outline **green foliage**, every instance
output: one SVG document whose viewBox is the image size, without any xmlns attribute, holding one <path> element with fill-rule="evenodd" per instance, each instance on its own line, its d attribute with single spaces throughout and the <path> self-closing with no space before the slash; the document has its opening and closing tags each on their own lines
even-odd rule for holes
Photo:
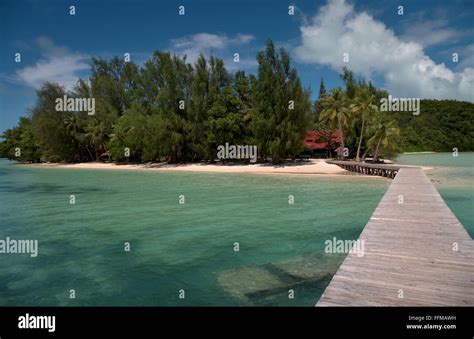
<svg viewBox="0 0 474 339">
<path fill-rule="evenodd" d="M 297 72 L 291 65 L 288 53 L 282 48 L 277 51 L 272 41 L 268 41 L 265 50 L 257 54 L 258 70 L 255 75 L 247 75 L 242 71 L 228 73 L 221 59 L 212 56 L 207 60 L 201 55 L 193 66 L 185 58 L 158 51 L 142 67 L 115 57 L 109 61 L 92 58 L 90 79 L 79 79 L 73 90 L 67 91 L 57 84 L 45 83 L 37 92 L 37 100 L 28 118 L 21 118 L 18 126 L 5 131 L 0 142 L 0 155 L 13 160 L 27 162 L 50 161 L 76 162 L 106 160 L 133 162 L 165 161 L 169 162 L 212 161 L 216 158 L 217 146 L 227 143 L 238 145 L 257 145 L 260 159 L 271 157 L 274 162 L 295 157 L 302 149 L 306 131 L 320 129 L 339 129 L 344 132 L 341 146 L 349 148 L 351 158 L 393 156 L 402 151 L 450 151 L 455 147 L 462 151 L 473 151 L 474 104 L 449 100 L 421 100 L 421 115 L 415 117 L 410 113 L 385 113 L 378 110 L 380 99 L 388 96 L 386 91 L 378 89 L 363 79 L 356 80 L 353 73 L 345 67 L 341 76 L 346 89 L 336 88 L 327 92 L 321 77 L 318 100 L 311 104 L 309 91 L 302 87 Z M 69 98 L 95 98 L 95 115 L 90 115 L 86 112 L 56 111 L 56 99 L 65 95 Z"/>
<path fill-rule="evenodd" d="M 323 80 L 323 78 L 321 78 L 319 92 L 319 97 L 317 98 L 321 99 L 324 95 L 326 92 L 325 86 Z"/>
<path fill-rule="evenodd" d="M 400 136 L 402 149 L 407 152 L 424 151 L 447 151 L 451 152 L 453 148 L 458 148 L 459 151 L 474 151 L 474 145 L 474 107 L 473 103 L 451 100 L 427 100 L 425 99 L 420 101 L 420 114 L 416 117 L 410 112 L 395 112 L 391 113 L 401 128 Z"/>
<path fill-rule="evenodd" d="M 302 150 L 302 141 L 311 120 L 309 114 L 311 107 L 308 90 L 303 89 L 297 75 L 296 69 L 290 67 L 290 58 L 288 54 L 282 47 L 278 54 L 272 41 L 268 41 L 264 52 L 260 52 L 257 57 L 259 65 L 257 77 L 253 83 L 252 89 L 253 97 L 252 129 L 261 157 L 270 156 L 275 163 L 283 158 L 296 156 Z"/>
<path fill-rule="evenodd" d="M 325 123 L 332 129 L 337 129 L 344 132 L 351 123 L 351 112 L 349 108 L 350 102 L 348 98 L 344 92 L 339 88 L 335 88 L 329 93 L 323 96 L 321 103 L 321 107 L 322 109 L 319 115 L 319 120 Z M 343 149 L 345 147 L 344 138 L 344 133 L 343 133 L 342 137 L 341 146 Z M 343 158 L 343 152 L 340 152 L 340 157 Z"/>
<path fill-rule="evenodd" d="M 353 99 L 355 96 L 357 88 L 357 85 L 355 79 L 354 73 L 351 71 L 345 66 L 343 68 L 343 72 L 344 73 L 340 74 L 340 78 L 344 81 L 346 88 L 346 95 L 349 99 Z"/>
<path fill-rule="evenodd" d="M 37 103 L 31 110 L 32 130 L 34 137 L 40 142 L 42 151 L 41 159 L 47 161 L 73 161 L 77 149 L 73 139 L 68 131 L 66 127 L 66 122 L 68 118 L 68 112 L 56 111 L 56 99 L 61 98 L 66 94 L 65 89 L 56 84 L 46 83 L 37 91 Z"/>
<path fill-rule="evenodd" d="M 189 145 L 189 136 L 191 128 L 188 118 L 190 115 L 190 95 L 191 91 L 190 86 L 193 76 L 192 67 L 186 63 L 185 58 L 181 58 L 177 56 L 172 56 L 168 53 L 156 51 L 152 59 L 146 63 L 145 71 L 148 75 L 149 86 L 158 88 L 155 96 L 151 101 L 150 114 L 157 114 L 162 123 L 160 130 L 162 133 L 159 137 L 160 143 L 151 145 L 159 148 L 156 154 L 164 154 L 169 162 L 176 162 L 188 160 L 194 155 L 193 150 Z"/>
<path fill-rule="evenodd" d="M 24 162 L 40 162 L 40 145 L 38 140 L 34 137 L 32 127 L 31 120 L 25 117 L 21 117 L 18 126 L 7 130 L 1 135 L 5 140 L 0 143 L 0 155 L 9 159 Z"/>
<path fill-rule="evenodd" d="M 359 141 L 357 147 L 356 157 L 356 161 L 360 161 L 360 154 L 366 125 L 366 121 L 370 121 L 371 117 L 374 115 L 380 114 L 378 107 L 375 103 L 375 96 L 371 92 L 368 87 L 361 84 L 357 89 L 355 97 L 352 104 L 350 106 L 351 113 L 353 114 L 353 118 L 361 119 Z"/>
<path fill-rule="evenodd" d="M 345 92 L 338 90 L 342 95 L 335 101 L 334 90 L 322 96 L 314 105 L 315 114 L 319 117 L 320 124 L 315 123 L 316 128 L 338 128 L 337 111 L 343 112 L 345 108 L 350 110 L 340 116 L 342 122 L 340 126 L 344 132 L 344 144 L 350 151 L 350 157 L 361 158 L 367 156 L 382 157 L 392 157 L 401 152 L 416 151 L 451 151 L 454 147 L 461 151 L 474 151 L 474 131 L 472 127 L 474 122 L 474 103 L 451 100 L 421 100 L 420 115 L 415 116 L 410 112 L 379 112 L 380 99 L 388 97 L 388 92 L 375 88 L 369 80 L 368 84 L 362 79 L 356 82 L 351 71 L 344 69 L 341 77 L 347 86 Z M 380 138 L 381 132 L 388 134 Z M 348 93 L 354 93 L 352 100 Z M 380 139 L 379 147 L 375 147 Z"/>
<path fill-rule="evenodd" d="M 372 152 L 374 161 L 377 162 L 381 153 L 383 151 L 385 156 L 393 156 L 397 154 L 399 150 L 398 146 L 400 134 L 400 129 L 399 129 L 395 120 L 390 120 L 386 114 L 381 112 L 376 118 L 376 122 L 373 126 L 374 132 L 372 136 L 368 141 L 368 145 Z"/>
</svg>

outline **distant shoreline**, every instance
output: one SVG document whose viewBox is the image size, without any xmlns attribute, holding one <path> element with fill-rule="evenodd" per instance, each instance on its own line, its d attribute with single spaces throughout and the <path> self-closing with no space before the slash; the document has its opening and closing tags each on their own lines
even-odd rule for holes
<svg viewBox="0 0 474 339">
<path fill-rule="evenodd" d="M 431 151 L 421 151 L 419 152 L 404 152 L 401 154 L 432 154 L 437 153 L 439 152 Z"/>
<path fill-rule="evenodd" d="M 357 174 L 347 171 L 336 165 L 327 163 L 325 159 L 310 159 L 309 161 L 299 162 L 290 162 L 278 164 L 236 164 L 228 163 L 224 164 L 220 163 L 213 164 L 201 163 L 192 163 L 170 164 L 164 162 L 160 163 L 130 164 L 120 164 L 112 162 L 57 163 L 17 163 L 21 166 L 32 166 L 40 168 L 82 169 L 96 170 L 136 170 L 151 171 L 174 172 L 211 173 L 232 173 L 237 174 L 241 173 L 256 174 L 305 175 L 326 176 L 339 177 L 359 177 L 382 178 L 377 176 Z M 434 167 L 422 166 L 413 166 L 420 167 L 425 171 L 432 170 Z"/>
<path fill-rule="evenodd" d="M 324 161 L 318 160 L 311 160 L 307 162 L 295 163 L 289 163 L 276 165 L 268 164 L 209 164 L 201 163 L 179 164 L 156 163 L 140 164 L 127 164 L 105 163 L 96 162 L 72 164 L 39 164 L 42 166 L 47 166 L 65 168 L 106 169 L 115 170 L 117 169 L 138 170 L 173 171 L 198 172 L 240 173 L 273 173 L 296 174 L 339 174 L 347 172 L 338 166 L 329 164 Z"/>
<path fill-rule="evenodd" d="M 201 163 L 179 164 L 156 163 L 138 164 L 123 164 L 94 162 L 69 164 L 61 163 L 53 163 L 23 164 L 25 165 L 46 168 L 83 169 L 116 170 L 147 170 L 152 171 L 175 172 L 227 173 L 271 174 L 300 175 L 318 175 L 343 177 L 356 176 L 336 165 L 326 163 L 325 159 L 311 159 L 305 162 L 284 163 L 276 165 L 270 164 L 207 164 Z"/>
</svg>

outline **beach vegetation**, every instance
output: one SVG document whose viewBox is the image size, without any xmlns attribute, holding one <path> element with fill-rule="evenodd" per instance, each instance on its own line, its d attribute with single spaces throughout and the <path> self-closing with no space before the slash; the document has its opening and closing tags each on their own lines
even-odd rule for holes
<svg viewBox="0 0 474 339">
<path fill-rule="evenodd" d="M 463 151 L 474 151 L 474 104 L 455 100 L 420 100 L 416 116 L 411 112 L 380 111 L 380 101 L 391 97 L 385 90 L 376 88 L 371 81 L 356 77 L 352 71 L 344 67 L 340 76 L 343 86 L 328 90 L 321 76 L 318 98 L 312 102 L 310 89 L 304 87 L 287 51 L 268 40 L 264 49 L 257 54 L 257 69 L 252 75 L 240 70 L 228 72 L 223 60 L 212 55 L 208 58 L 201 55 L 191 64 L 186 57 L 156 50 L 149 60 L 139 65 L 128 59 L 115 57 L 110 60 L 92 58 L 89 79 L 79 79 L 73 89 L 66 89 L 58 84 L 45 82 L 37 91 L 35 103 L 19 121 L 18 125 L 5 131 L 0 142 L 0 156 L 22 162 L 85 162 L 89 161 L 142 162 L 213 162 L 218 160 L 218 145 L 257 145 L 259 161 L 270 160 L 274 163 L 294 159 L 312 147 L 327 147 L 321 154 L 331 156 L 336 152 L 341 159 L 347 156 L 361 162 L 371 156 L 374 161 L 406 151 L 451 151 L 454 146 Z M 58 110 L 58 99 L 63 105 Z"/>
</svg>

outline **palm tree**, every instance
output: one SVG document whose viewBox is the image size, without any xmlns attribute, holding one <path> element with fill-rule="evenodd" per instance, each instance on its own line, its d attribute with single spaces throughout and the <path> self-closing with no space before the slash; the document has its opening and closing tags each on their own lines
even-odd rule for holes
<svg viewBox="0 0 474 339">
<path fill-rule="evenodd" d="M 377 129 L 374 135 L 368 140 L 368 144 L 373 150 L 373 161 L 376 162 L 378 161 L 380 148 L 387 149 L 394 148 L 394 146 L 398 140 L 400 133 L 400 129 L 399 129 L 395 120 L 388 121 L 385 119 L 381 118 L 377 126 Z"/>
<path fill-rule="evenodd" d="M 103 154 L 107 153 L 106 144 L 107 135 L 105 126 L 103 122 L 94 121 L 93 123 L 89 124 L 87 130 L 86 137 L 89 141 L 90 145 L 94 147 L 96 161 L 98 161 Z"/>
<path fill-rule="evenodd" d="M 76 114 L 72 113 L 70 113 L 65 119 L 65 123 L 66 129 L 69 135 L 73 138 L 75 138 L 75 136 L 78 132 L 80 127 L 79 124 Z"/>
<path fill-rule="evenodd" d="M 375 100 L 375 96 L 370 93 L 367 88 L 363 88 L 358 91 L 356 95 L 355 102 L 350 105 L 351 112 L 358 116 L 360 116 L 362 120 L 359 141 L 356 156 L 356 161 L 359 162 L 360 160 L 360 151 L 362 143 L 364 132 L 365 122 L 367 117 L 370 117 L 371 114 L 378 111 L 378 107 L 374 104 Z"/>
<path fill-rule="evenodd" d="M 339 88 L 335 88 L 328 94 L 323 95 L 321 101 L 321 105 L 322 109 L 320 113 L 319 118 L 320 122 L 326 123 L 333 129 L 338 128 L 341 132 L 341 142 L 342 152 L 339 152 L 339 158 L 343 159 L 344 155 L 344 147 L 345 149 L 343 129 L 349 125 L 350 117 L 350 112 L 347 98 L 343 91 Z"/>
<path fill-rule="evenodd" d="M 71 138 L 71 142 L 78 151 L 80 148 L 80 142 L 79 137 L 80 125 L 77 117 L 75 113 L 69 113 L 64 120 L 66 131 L 70 138 Z M 77 160 L 82 161 L 82 158 L 80 150 L 78 153 L 74 154 L 73 160 Z"/>
</svg>

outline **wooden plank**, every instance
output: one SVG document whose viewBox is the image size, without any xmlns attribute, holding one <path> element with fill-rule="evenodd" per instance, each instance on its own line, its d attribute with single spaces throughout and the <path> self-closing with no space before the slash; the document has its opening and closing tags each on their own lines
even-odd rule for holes
<svg viewBox="0 0 474 339">
<path fill-rule="evenodd" d="M 364 255 L 349 253 L 315 306 L 474 306 L 474 241 L 448 207 L 432 183 L 420 168 L 399 168 L 396 176 L 359 237 L 364 243 Z M 403 195 L 403 204 L 399 200 L 399 195 Z M 404 291 L 401 298 L 399 291 Z"/>
</svg>

